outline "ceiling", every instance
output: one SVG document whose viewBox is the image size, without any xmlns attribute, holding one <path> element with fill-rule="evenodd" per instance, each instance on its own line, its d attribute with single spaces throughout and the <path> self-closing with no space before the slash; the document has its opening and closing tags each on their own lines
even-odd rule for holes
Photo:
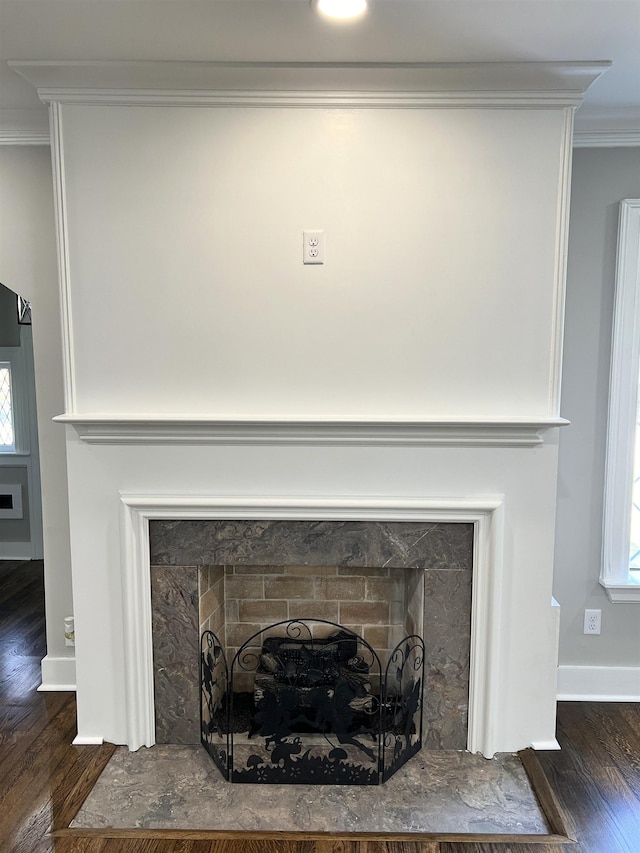
<svg viewBox="0 0 640 853">
<path fill-rule="evenodd" d="M 614 66 L 592 85 L 578 114 L 579 124 L 640 131 L 640 0 L 371 0 L 368 14 L 358 21 L 333 23 L 317 15 L 307 0 L 0 0 L 0 123 L 46 123 L 46 112 L 33 88 L 8 67 L 7 60 L 387 61 L 417 62 L 611 60 Z"/>
</svg>

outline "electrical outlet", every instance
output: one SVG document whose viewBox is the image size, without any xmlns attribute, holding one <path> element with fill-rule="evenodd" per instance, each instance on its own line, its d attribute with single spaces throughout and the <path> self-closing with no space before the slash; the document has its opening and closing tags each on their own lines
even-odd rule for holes
<svg viewBox="0 0 640 853">
<path fill-rule="evenodd" d="M 303 264 L 324 264 L 324 231 L 303 231 Z"/>
<path fill-rule="evenodd" d="M 599 635 L 601 632 L 601 609 L 586 609 L 584 616 L 584 634 Z"/>
</svg>

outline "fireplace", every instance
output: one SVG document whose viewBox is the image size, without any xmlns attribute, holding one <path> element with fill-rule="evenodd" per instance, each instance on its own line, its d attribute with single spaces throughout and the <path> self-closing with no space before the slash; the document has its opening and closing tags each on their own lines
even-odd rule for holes
<svg viewBox="0 0 640 853">
<path fill-rule="evenodd" d="M 251 636 L 272 637 L 274 618 L 284 625 L 312 624 L 310 637 L 322 638 L 324 625 L 338 624 L 357 638 L 370 663 L 378 661 L 373 690 L 379 697 L 389 661 L 399 664 L 405 637 L 426 639 L 425 673 L 426 693 L 419 720 L 428 749 L 465 749 L 468 741 L 468 721 L 474 533 L 474 524 L 426 521 L 233 519 L 151 521 L 150 546 L 156 742 L 167 743 L 199 743 L 201 736 L 198 664 L 201 635 L 212 631 L 224 653 L 229 670 L 223 680 L 229 680 L 232 661 L 239 661 L 233 672 L 236 692 L 252 692 L 261 649 L 253 646 L 251 660 L 257 667 L 243 666 L 242 651 Z M 389 692 L 398 691 L 389 675 Z"/>
</svg>

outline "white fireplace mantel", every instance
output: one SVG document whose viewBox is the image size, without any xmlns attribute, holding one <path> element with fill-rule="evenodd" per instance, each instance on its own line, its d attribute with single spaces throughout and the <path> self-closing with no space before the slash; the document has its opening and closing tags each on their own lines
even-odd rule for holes
<svg viewBox="0 0 640 853">
<path fill-rule="evenodd" d="M 154 745 L 155 737 L 149 523 L 150 519 L 241 519 L 464 522 L 474 524 L 471 632 L 471 653 L 467 748 L 491 758 L 499 748 L 498 732 L 501 698 L 501 657 L 505 649 L 500 617 L 505 580 L 503 576 L 503 497 L 418 500 L 379 498 L 331 498 L 269 497 L 236 498 L 232 497 L 160 496 L 121 494 L 122 584 L 126 699 L 127 743 L 131 749 Z"/>
<path fill-rule="evenodd" d="M 63 414 L 53 420 L 74 427 L 82 441 L 91 444 L 213 444 L 388 445 L 411 446 L 429 445 L 444 446 L 517 446 L 532 447 L 543 444 L 545 431 L 570 423 L 566 419 L 558 417 L 523 419 L 515 418 L 406 420 L 378 419 L 318 419 L 220 418 L 200 416 L 77 414 Z"/>
<path fill-rule="evenodd" d="M 469 748 L 487 753 L 554 744 L 558 613 L 551 605 L 557 464 L 564 295 L 573 115 L 586 90 L 608 63 L 367 64 L 87 63 L 12 63 L 50 105 L 63 337 L 66 426 L 80 743 L 102 738 L 134 747 L 153 742 L 148 522 L 152 518 L 340 518 L 472 521 L 476 529 Z M 325 229 L 332 256 L 321 269 L 303 266 L 298 235 L 311 226 Z M 247 251 L 247 229 L 259 234 L 260 251 Z M 361 252 L 363 233 L 377 240 L 375 253 Z"/>
</svg>

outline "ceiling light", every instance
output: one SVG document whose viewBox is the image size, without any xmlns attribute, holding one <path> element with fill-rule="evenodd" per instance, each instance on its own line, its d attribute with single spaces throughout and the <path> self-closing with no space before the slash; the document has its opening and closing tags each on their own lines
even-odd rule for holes
<svg viewBox="0 0 640 853">
<path fill-rule="evenodd" d="M 315 4 L 320 12 L 328 17 L 344 19 L 352 18 L 363 14 L 367 7 L 367 0 L 315 0 Z"/>
</svg>

